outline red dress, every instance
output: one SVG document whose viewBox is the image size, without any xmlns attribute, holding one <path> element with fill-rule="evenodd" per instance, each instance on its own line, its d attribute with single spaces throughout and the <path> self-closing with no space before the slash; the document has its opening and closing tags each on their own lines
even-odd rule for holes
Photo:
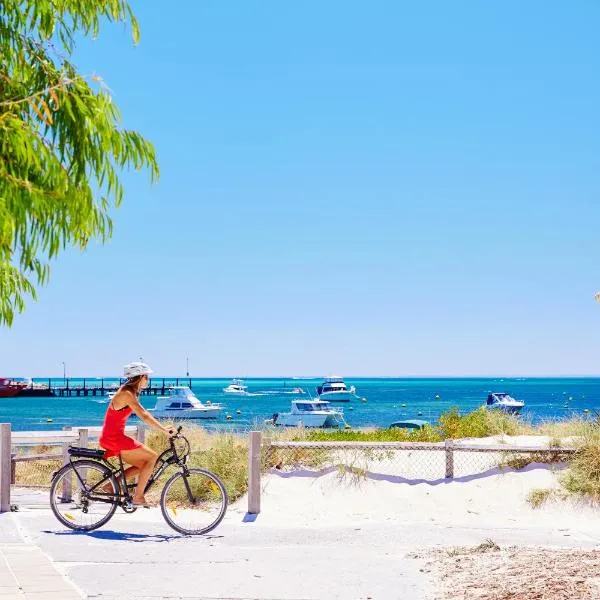
<svg viewBox="0 0 600 600">
<path fill-rule="evenodd" d="M 131 408 L 127 406 L 119 410 L 113 409 L 112 400 L 106 413 L 102 431 L 99 441 L 100 446 L 105 449 L 105 459 L 114 456 L 118 456 L 122 450 L 133 450 L 142 446 L 140 442 L 131 438 L 124 433 L 126 420 L 133 412 Z"/>
</svg>

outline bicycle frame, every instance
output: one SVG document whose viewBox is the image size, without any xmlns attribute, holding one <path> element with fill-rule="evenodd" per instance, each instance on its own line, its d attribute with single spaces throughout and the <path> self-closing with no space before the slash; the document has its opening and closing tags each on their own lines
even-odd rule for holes
<svg viewBox="0 0 600 600">
<path fill-rule="evenodd" d="M 119 453 L 119 468 L 115 467 L 106 458 L 84 458 L 72 457 L 69 461 L 71 465 L 75 465 L 82 460 L 94 461 L 110 469 L 110 474 L 97 483 L 92 488 L 86 489 L 85 483 L 78 470 L 74 469 L 80 484 L 81 488 L 85 490 L 90 500 L 112 504 L 116 503 L 121 505 L 130 504 L 132 499 L 129 489 L 135 487 L 136 483 L 128 484 L 125 475 L 125 467 L 121 456 Z M 174 441 L 180 436 L 178 430 L 178 435 L 169 439 L 170 447 L 162 452 L 157 459 L 154 470 L 145 487 L 144 493 L 150 490 L 159 479 L 167 468 L 173 464 L 185 469 L 188 453 L 178 456 Z M 115 477 L 119 488 L 116 495 L 96 489 L 109 482 L 111 475 Z"/>
</svg>

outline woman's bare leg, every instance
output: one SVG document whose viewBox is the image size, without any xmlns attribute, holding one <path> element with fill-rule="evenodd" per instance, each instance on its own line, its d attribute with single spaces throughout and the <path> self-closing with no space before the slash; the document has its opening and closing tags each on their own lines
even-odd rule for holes
<svg viewBox="0 0 600 600">
<path fill-rule="evenodd" d="M 137 475 L 139 471 L 138 467 L 133 466 L 127 468 L 124 472 L 126 481 Z M 103 491 L 110 494 L 113 492 L 113 485 L 109 482 L 102 487 Z"/>
<path fill-rule="evenodd" d="M 144 502 L 144 489 L 151 475 L 158 456 L 155 452 L 146 446 L 141 447 L 133 450 L 125 450 L 121 452 L 122 459 L 136 469 L 135 474 L 138 474 L 138 481 L 133 498 L 134 502 Z"/>
</svg>

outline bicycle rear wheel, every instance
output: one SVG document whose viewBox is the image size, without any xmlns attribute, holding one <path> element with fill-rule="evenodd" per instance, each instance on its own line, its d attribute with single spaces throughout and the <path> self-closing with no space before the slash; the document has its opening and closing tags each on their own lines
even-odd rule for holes
<svg viewBox="0 0 600 600">
<path fill-rule="evenodd" d="M 113 515 L 117 507 L 117 500 L 119 492 L 119 486 L 110 469 L 95 461 L 89 460 L 78 460 L 63 467 L 53 478 L 50 490 L 50 503 L 53 513 L 60 522 L 67 527 L 74 530 L 91 531 L 105 524 Z M 111 488 L 109 492 L 102 489 L 105 485 Z"/>
<path fill-rule="evenodd" d="M 217 527 L 224 517 L 228 502 L 227 495 L 224 485 L 218 477 L 209 471 L 198 468 L 192 468 L 174 474 L 166 483 L 161 495 L 161 509 L 163 516 L 169 525 L 178 532 L 189 535 L 205 534 Z"/>
</svg>

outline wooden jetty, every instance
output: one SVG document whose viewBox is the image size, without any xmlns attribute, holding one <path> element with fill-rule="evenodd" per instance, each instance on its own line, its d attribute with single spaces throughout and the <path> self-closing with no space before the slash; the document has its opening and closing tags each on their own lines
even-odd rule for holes
<svg viewBox="0 0 600 600">
<path fill-rule="evenodd" d="M 125 380 L 120 380 L 118 385 L 115 383 L 105 383 L 104 379 L 98 380 L 94 379 L 91 384 L 84 377 L 81 382 L 73 386 L 68 379 L 55 383 L 50 378 L 47 385 L 25 388 L 16 396 L 43 397 L 105 396 L 110 392 L 115 392 Z M 151 379 L 146 388 L 142 390 L 141 394 L 153 396 L 159 395 L 165 395 L 169 388 L 175 385 L 187 385 L 192 388 L 192 379 L 187 377 L 170 379 L 165 378 L 159 379 Z"/>
</svg>

